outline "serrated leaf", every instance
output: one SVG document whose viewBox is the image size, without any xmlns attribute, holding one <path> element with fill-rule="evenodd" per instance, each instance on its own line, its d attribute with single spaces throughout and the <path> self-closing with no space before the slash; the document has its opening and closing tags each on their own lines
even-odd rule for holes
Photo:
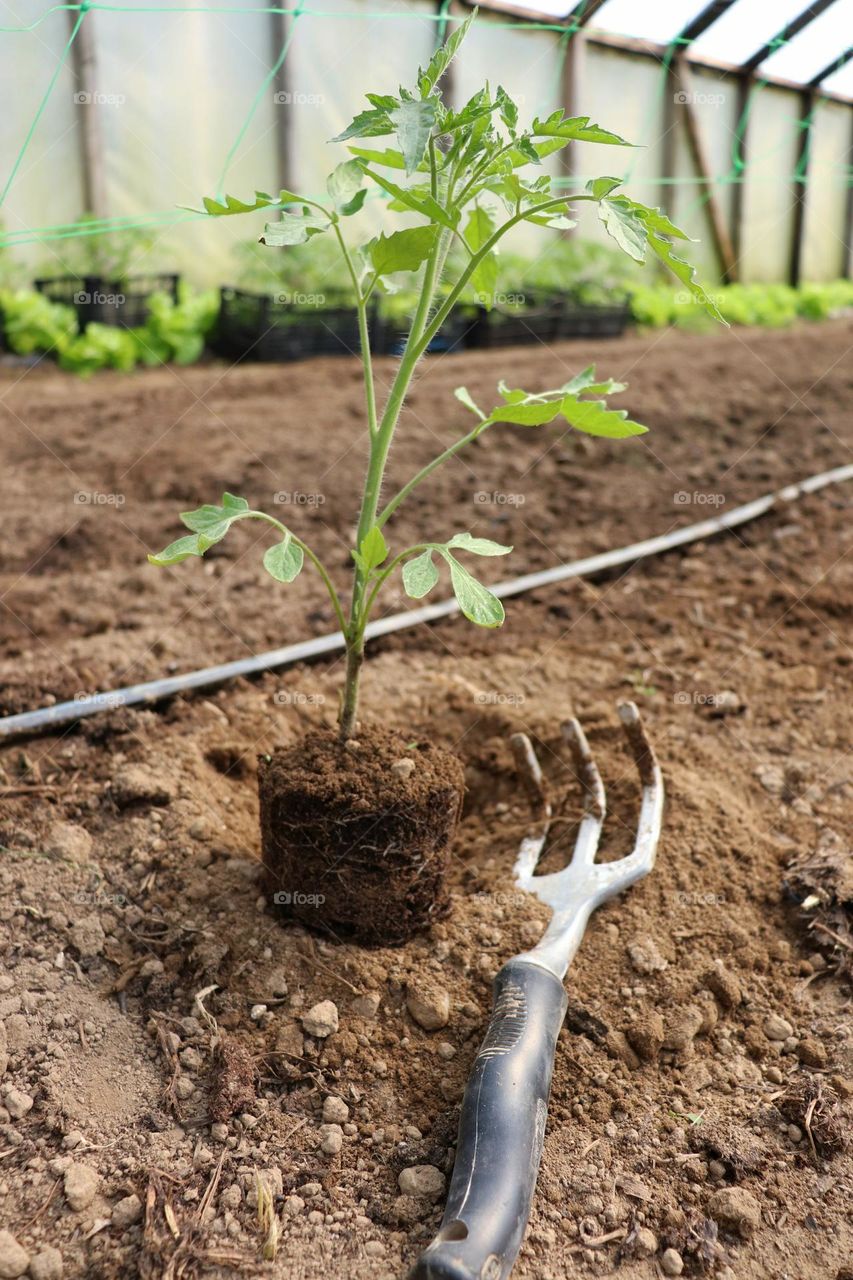
<svg viewBox="0 0 853 1280">
<path fill-rule="evenodd" d="M 366 191 L 363 187 L 364 179 L 364 170 L 356 158 L 337 166 L 327 179 L 327 189 L 336 210 L 345 216 L 357 212 L 364 202 Z"/>
<path fill-rule="evenodd" d="M 610 409 L 602 400 L 581 400 L 574 396 L 567 396 L 558 406 L 560 412 L 572 427 L 590 435 L 612 439 L 620 439 L 645 434 L 648 429 L 644 426 L 627 418 L 627 411 Z"/>
<path fill-rule="evenodd" d="M 516 404 L 528 398 L 528 393 L 519 388 L 510 388 L 502 378 L 498 385 L 498 391 L 506 403 L 511 404 Z"/>
<path fill-rule="evenodd" d="M 429 95 L 452 61 L 466 37 L 477 12 L 475 8 L 462 24 L 452 33 L 444 44 L 433 55 L 426 69 L 418 71 L 418 85 L 421 95 L 425 98 Z"/>
<path fill-rule="evenodd" d="M 498 275 L 498 261 L 494 251 L 490 251 L 480 262 L 470 278 L 470 283 L 482 304 L 488 309 L 492 308 Z M 492 236 L 496 228 L 493 219 L 487 210 L 476 205 L 471 212 L 464 233 L 465 239 L 473 253 L 478 252 Z"/>
<path fill-rule="evenodd" d="M 312 214 L 294 215 L 285 211 L 280 221 L 266 224 L 260 243 L 273 247 L 286 247 L 304 243 L 314 234 L 325 232 L 331 224 L 326 218 Z"/>
<path fill-rule="evenodd" d="M 352 553 L 359 568 L 366 574 L 383 563 L 388 554 L 388 550 L 385 538 L 379 526 L 374 525 L 365 536 L 357 552 Z"/>
<path fill-rule="evenodd" d="M 500 599 L 480 583 L 452 556 L 448 553 L 445 558 L 450 568 L 451 578 L 454 594 L 465 617 L 477 625 L 489 628 L 500 626 L 505 619 L 505 612 Z"/>
<path fill-rule="evenodd" d="M 400 271 L 416 271 L 428 257 L 435 246 L 438 230 L 434 225 L 427 225 L 394 232 L 389 237 L 383 234 L 369 242 L 367 248 L 372 265 L 377 274 L 384 275 Z"/>
<path fill-rule="evenodd" d="M 629 205 L 619 200 L 602 199 L 598 207 L 599 217 L 608 233 L 625 253 L 636 261 L 641 263 L 645 261 L 646 250 L 648 245 L 648 234 L 644 222 Z"/>
<path fill-rule="evenodd" d="M 439 572 L 433 560 L 431 550 L 427 549 L 422 553 L 404 564 L 402 570 L 403 585 L 407 595 L 415 599 L 421 599 L 435 586 L 439 578 Z"/>
<path fill-rule="evenodd" d="M 263 555 L 263 565 L 266 571 L 277 581 L 288 583 L 292 582 L 298 575 L 302 569 L 304 562 L 304 553 L 302 547 L 295 542 L 289 531 L 282 541 L 268 548 Z"/>
<path fill-rule="evenodd" d="M 516 104 L 512 100 L 502 86 L 498 86 L 496 97 L 496 103 L 502 121 L 511 134 L 515 130 L 518 120 L 518 109 Z"/>
<path fill-rule="evenodd" d="M 512 546 L 507 546 L 488 539 L 475 537 L 468 532 L 464 532 L 454 536 L 446 545 L 449 548 L 455 548 L 467 551 L 473 554 L 489 557 L 500 556 L 508 554 L 513 550 Z"/>
<path fill-rule="evenodd" d="M 561 391 L 568 394 L 582 394 L 601 396 L 616 394 L 626 389 L 626 384 L 618 382 L 612 379 L 596 380 L 595 365 L 590 365 L 561 387 Z"/>
<path fill-rule="evenodd" d="M 590 122 L 589 116 L 564 117 L 562 112 L 558 109 L 543 121 L 535 119 L 529 132 L 535 137 L 551 137 L 558 138 L 566 142 L 573 141 L 582 141 L 614 145 L 631 146 L 623 137 Z"/>
<path fill-rule="evenodd" d="M 708 295 L 696 278 L 696 272 L 694 266 L 675 254 L 669 241 L 656 234 L 650 234 L 649 239 L 649 247 L 686 287 L 694 298 L 703 305 L 708 314 L 728 327 L 728 323 L 721 314 L 713 298 Z"/>
<path fill-rule="evenodd" d="M 354 146 L 348 148 L 354 156 L 372 163 L 399 170 L 405 170 L 405 162 L 401 152 L 391 148 L 387 148 L 381 151 Z"/>
<path fill-rule="evenodd" d="M 159 567 L 168 566 L 180 563 L 192 556 L 201 556 L 214 543 L 201 532 L 184 536 L 171 543 L 162 551 L 154 555 L 149 554 L 147 558 L 150 563 Z"/>
<path fill-rule="evenodd" d="M 373 109 L 359 114 L 343 132 L 332 139 L 333 143 L 345 142 L 351 138 L 357 138 L 383 136 L 393 133 L 395 130 L 386 110 L 378 109 Z"/>
<path fill-rule="evenodd" d="M 418 213 L 425 217 L 431 222 L 438 222 L 452 230 L 455 229 L 456 219 L 447 213 L 431 195 L 412 189 L 403 188 L 382 175 L 365 166 L 365 173 L 383 189 L 398 200 L 403 207 Z"/>
<path fill-rule="evenodd" d="M 252 212 L 278 203 L 285 204 L 298 201 L 299 197 L 294 193 L 283 189 L 278 197 L 274 197 L 262 192 L 256 192 L 254 201 L 250 203 L 242 201 L 235 197 L 226 195 L 224 201 L 209 197 L 203 197 L 204 211 L 211 216 L 227 216 Z"/>
<path fill-rule="evenodd" d="M 403 155 L 407 175 L 413 174 L 418 168 L 424 156 L 436 117 L 436 101 L 430 98 L 420 101 L 402 102 L 396 109 L 389 113 L 389 117 L 394 126 L 400 150 Z"/>
</svg>

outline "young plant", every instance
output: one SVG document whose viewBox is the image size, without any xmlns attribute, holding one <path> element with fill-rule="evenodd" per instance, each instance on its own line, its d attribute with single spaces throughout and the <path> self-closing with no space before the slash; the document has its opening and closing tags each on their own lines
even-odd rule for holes
<svg viewBox="0 0 853 1280">
<path fill-rule="evenodd" d="M 149 558 L 155 565 L 171 565 L 204 553 L 240 519 L 265 520 L 279 535 L 263 556 L 264 569 L 279 582 L 292 583 L 308 558 L 325 583 L 346 644 L 346 673 L 339 718 L 341 737 L 351 737 L 356 721 L 367 624 L 383 587 L 398 570 L 407 595 L 420 600 L 437 585 L 443 563 L 463 615 L 478 626 L 497 627 L 505 620 L 502 602 L 473 575 L 463 559 L 506 555 L 513 549 L 462 530 L 445 539 L 431 533 L 417 545 L 393 549 L 387 537 L 394 514 L 408 495 L 438 467 L 499 423 L 535 428 L 561 419 L 578 431 L 615 440 L 642 434 L 646 428 L 607 404 L 605 397 L 624 390 L 624 385 L 597 377 L 592 366 L 556 388 L 533 392 L 499 383 L 497 403 L 481 408 L 463 386 L 454 393 L 473 417 L 474 425 L 384 502 L 382 488 L 391 443 L 417 364 L 470 284 L 486 301 L 494 294 L 498 271 L 497 250 L 504 237 L 522 222 L 552 229 L 571 227 L 574 206 L 591 205 L 620 249 L 637 262 L 656 256 L 703 305 L 715 310 L 695 280 L 693 268 L 675 253 L 673 242 L 689 239 L 664 213 L 621 194 L 617 177 L 594 178 L 581 192 L 556 191 L 541 162 L 575 141 L 628 147 L 623 138 L 582 116 L 565 117 L 560 110 L 521 128 L 516 105 L 501 86 L 494 93 L 487 84 L 458 110 L 443 102 L 439 84 L 470 28 L 473 12 L 418 74 L 414 87 L 391 94 L 367 93 L 368 106 L 333 142 L 348 144 L 351 156 L 332 171 L 323 200 L 284 190 L 276 196 L 257 191 L 253 200 L 204 198 L 204 210 L 212 217 L 239 215 L 263 209 L 281 215 L 267 224 L 261 243 L 282 251 L 324 235 L 333 237 L 352 284 L 358 313 L 369 451 L 354 548 L 352 580 L 346 603 L 316 553 L 288 526 L 227 492 L 219 505 L 205 505 L 180 517 L 190 532 Z M 378 407 L 371 358 L 367 305 L 376 291 L 393 291 L 400 278 L 418 279 L 417 299 L 406 343 L 385 403 Z M 353 247 L 346 229 L 365 204 L 369 191 L 388 202 L 388 209 L 418 221 Z M 379 148 L 375 139 L 393 137 L 396 145 Z"/>
</svg>

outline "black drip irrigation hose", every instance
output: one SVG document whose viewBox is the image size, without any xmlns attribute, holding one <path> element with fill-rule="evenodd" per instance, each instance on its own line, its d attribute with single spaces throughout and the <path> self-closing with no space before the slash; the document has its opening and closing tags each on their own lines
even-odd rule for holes
<svg viewBox="0 0 853 1280">
<path fill-rule="evenodd" d="M 344 635 L 339 631 L 246 658 L 178 675 L 90 695 L 0 719 L 0 741 L 51 730 L 118 707 L 152 704 L 185 691 L 214 686 L 239 676 L 249 676 L 343 650 Z M 620 548 L 492 585 L 489 589 L 499 597 L 506 598 L 555 583 L 600 572 L 646 558 L 725 532 L 760 517 L 773 509 L 830 485 L 853 479 L 853 463 L 824 472 L 748 502 L 724 514 Z M 454 615 L 460 611 L 455 598 L 378 619 L 367 626 L 364 638 L 369 640 Z"/>
</svg>

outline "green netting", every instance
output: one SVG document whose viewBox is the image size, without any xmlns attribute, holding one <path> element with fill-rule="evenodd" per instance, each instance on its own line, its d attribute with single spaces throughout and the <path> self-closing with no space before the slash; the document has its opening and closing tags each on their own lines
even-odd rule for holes
<svg viewBox="0 0 853 1280">
<path fill-rule="evenodd" d="M 285 40 L 268 70 L 264 74 L 230 145 L 225 152 L 218 181 L 219 196 L 225 192 L 229 171 L 247 136 L 258 107 L 288 57 L 302 16 L 335 21 L 387 21 L 398 25 L 411 21 L 435 23 L 437 41 L 443 39 L 448 24 L 462 20 L 449 14 L 449 0 L 433 11 L 395 11 L 391 10 L 341 11 L 300 2 L 292 6 L 260 5 L 132 4 L 122 5 L 85 0 L 78 4 L 49 5 L 33 22 L 0 26 L 0 35 L 24 35 L 35 32 L 52 15 L 62 11 L 75 16 L 69 34 L 0 191 L 0 212 L 12 189 L 73 46 L 89 13 L 99 12 L 111 14 L 163 14 L 165 19 L 180 13 L 221 15 L 276 14 L 290 19 Z M 71 222 L 0 232 L 0 246 L 13 246 L 91 236 L 134 229 L 165 228 L 203 216 L 173 208 L 130 216 L 113 216 L 89 219 L 84 226 Z M 571 42 L 580 28 L 580 17 L 573 22 L 550 22 L 503 16 L 490 12 L 489 24 L 511 27 L 518 32 L 552 32 L 558 42 L 558 62 L 548 87 L 552 102 L 558 103 L 562 68 Z M 710 188 L 725 188 L 745 181 L 744 138 L 757 95 L 766 90 L 768 80 L 755 80 L 732 133 L 728 168 L 711 176 Z M 671 66 L 680 46 L 688 42 L 676 37 L 668 46 L 661 61 L 657 90 L 636 133 L 640 138 L 651 135 L 660 119 L 666 93 L 671 90 Z M 711 197 L 702 176 L 655 176 L 655 184 L 702 188 L 690 208 L 701 208 Z M 793 173 L 774 175 L 773 181 L 787 180 L 792 185 L 805 183 L 809 154 L 805 148 Z M 810 129 L 813 110 L 793 122 L 796 132 Z M 850 165 L 838 162 L 844 186 L 850 184 Z M 638 160 L 631 158 L 622 176 L 629 179 Z M 556 179 L 556 184 L 569 187 L 581 179 Z M 786 43 L 781 37 L 773 41 L 774 49 Z"/>
</svg>

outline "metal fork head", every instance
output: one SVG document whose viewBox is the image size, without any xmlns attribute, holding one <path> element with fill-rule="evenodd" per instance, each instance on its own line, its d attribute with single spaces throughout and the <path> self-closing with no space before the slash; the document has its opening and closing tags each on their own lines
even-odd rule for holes
<svg viewBox="0 0 853 1280">
<path fill-rule="evenodd" d="M 557 872 L 537 876 L 534 871 L 546 843 L 552 812 L 540 767 L 529 739 L 523 734 L 513 735 L 512 744 L 519 770 L 533 798 L 536 815 L 535 826 L 523 840 L 514 869 L 515 882 L 552 909 L 553 916 L 539 945 L 523 955 L 526 960 L 543 965 L 562 979 L 582 939 L 589 916 L 602 903 L 647 874 L 653 866 L 660 833 L 664 793 L 661 770 L 635 704 L 629 701 L 618 706 L 619 718 L 640 777 L 642 789 L 641 809 L 632 853 L 609 863 L 594 862 L 605 817 L 606 801 L 604 787 L 581 726 L 575 719 L 562 725 L 562 734 L 572 753 L 574 769 L 584 793 L 584 811 L 569 865 Z"/>
</svg>

